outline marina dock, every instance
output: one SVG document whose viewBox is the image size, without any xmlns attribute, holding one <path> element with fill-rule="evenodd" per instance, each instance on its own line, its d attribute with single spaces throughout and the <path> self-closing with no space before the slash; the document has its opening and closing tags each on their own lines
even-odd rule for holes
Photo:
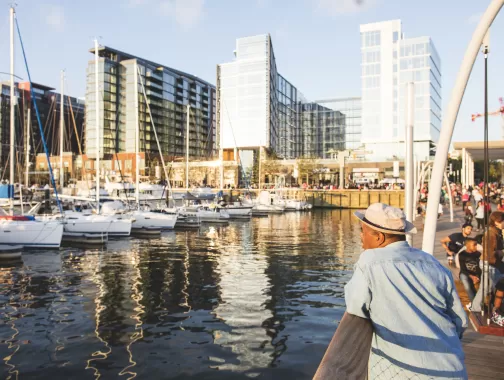
<svg viewBox="0 0 504 380">
<path fill-rule="evenodd" d="M 465 358 L 469 379 L 480 380 L 493 380 L 504 379 L 504 370 L 502 366 L 502 358 L 504 355 L 504 341 L 502 337 L 487 335 L 483 335 L 475 331 L 470 324 L 463 337 L 463 345 L 466 358 Z M 469 304 L 469 300 L 462 284 L 458 279 L 458 269 L 454 266 L 448 266 L 445 251 L 439 242 L 442 238 L 455 232 L 459 232 L 463 223 L 463 216 L 460 205 L 454 211 L 454 223 L 450 222 L 449 217 L 449 213 L 445 213 L 438 221 L 437 228 L 434 255 L 439 261 L 451 270 L 455 280 L 457 289 L 463 305 Z M 422 218 L 419 217 L 415 223 L 419 231 L 413 238 L 413 245 L 417 248 L 421 248 L 423 235 Z"/>
</svg>

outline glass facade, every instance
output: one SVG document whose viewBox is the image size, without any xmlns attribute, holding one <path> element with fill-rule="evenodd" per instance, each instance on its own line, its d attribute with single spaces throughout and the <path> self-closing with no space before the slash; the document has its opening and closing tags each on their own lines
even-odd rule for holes
<svg viewBox="0 0 504 380">
<path fill-rule="evenodd" d="M 99 51 L 100 58 L 98 67 L 99 75 L 100 140 L 100 150 L 101 156 L 135 151 L 137 124 L 139 128 L 140 152 L 145 152 L 147 161 L 158 159 L 159 153 L 152 123 L 154 123 L 163 155 L 170 159 L 184 158 L 186 154 L 187 107 L 189 104 L 189 155 L 191 160 L 202 160 L 215 158 L 217 154 L 217 135 L 215 119 L 215 105 L 216 95 L 214 86 L 194 76 L 106 47 L 101 47 Z M 96 154 L 95 85 L 94 60 L 89 62 L 87 71 L 86 110 L 87 125 L 86 134 L 86 152 L 92 155 Z M 151 107 L 152 119 L 148 109 L 147 104 Z"/>
<path fill-rule="evenodd" d="M 303 156 L 311 156 L 328 159 L 331 151 L 345 149 L 347 134 L 346 116 L 342 111 L 307 101 L 296 87 L 278 72 L 270 35 L 260 35 L 237 39 L 234 61 L 217 66 L 217 120 L 221 149 L 248 149 L 262 147 L 270 148 L 281 158 L 291 159 Z M 360 100 L 358 129 L 360 134 Z"/>
<path fill-rule="evenodd" d="M 237 39 L 235 54 L 237 60 L 217 66 L 217 108 L 218 130 L 221 148 L 226 149 L 257 147 L 269 147 L 276 142 L 276 109 L 277 105 L 276 88 L 276 79 L 272 79 L 272 74 L 275 70 L 274 58 L 270 59 L 272 50 L 269 37 L 264 35 Z"/>
<path fill-rule="evenodd" d="M 413 81 L 415 89 L 415 140 L 427 140 L 438 141 L 441 125 L 441 64 L 440 59 L 430 38 L 426 37 L 401 40 L 399 55 L 399 104 L 406 104 L 406 98 L 407 84 Z M 401 107 L 399 111 L 398 125 L 394 126 L 401 131 L 400 136 L 404 139 L 404 128 L 399 127 L 406 124 L 405 114 L 405 107 Z"/>
<path fill-rule="evenodd" d="M 31 96 L 29 82 L 16 83 L 15 93 L 17 98 L 15 128 L 16 151 L 19 155 L 17 159 L 24 163 L 24 157 L 26 146 L 25 136 L 26 124 L 28 120 L 28 109 L 30 109 L 30 132 L 29 136 L 30 154 L 30 161 L 34 162 L 37 154 L 44 153 L 35 108 Z M 34 83 L 33 89 L 49 153 L 53 155 L 59 155 L 60 151 L 59 143 L 60 107 L 61 96 L 50 87 Z M 64 152 L 79 152 L 79 142 L 82 143 L 85 123 L 85 100 L 65 95 L 64 104 L 64 117 L 65 127 Z M 0 165 L 5 165 L 8 159 L 10 143 L 10 85 L 0 82 Z"/>
<path fill-rule="evenodd" d="M 374 159 L 385 160 L 404 156 L 404 145 L 406 116 L 407 90 L 408 83 L 413 82 L 415 89 L 414 131 L 415 153 L 418 159 L 427 160 L 431 154 L 430 149 L 438 139 L 441 126 L 441 61 L 430 37 L 404 38 L 400 19 L 384 22 L 361 25 L 362 85 L 362 141 L 373 153 Z"/>
<path fill-rule="evenodd" d="M 361 97 L 352 97 L 350 98 L 342 98 L 319 100 L 315 102 L 324 108 L 324 112 L 326 116 L 326 137 L 323 139 L 327 142 L 325 152 L 343 150 L 353 150 L 361 147 L 362 109 Z"/>
</svg>

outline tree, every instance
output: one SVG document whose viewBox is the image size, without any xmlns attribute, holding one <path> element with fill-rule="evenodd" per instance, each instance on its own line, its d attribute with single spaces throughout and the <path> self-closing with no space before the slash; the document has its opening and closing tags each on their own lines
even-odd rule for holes
<svg viewBox="0 0 504 380">
<path fill-rule="evenodd" d="M 314 171 L 320 167 L 320 163 L 316 157 L 304 156 L 297 159 L 298 179 L 298 183 L 302 183 L 306 177 L 307 184 L 309 182 L 309 178 L 314 172 Z"/>
<path fill-rule="evenodd" d="M 278 157 L 275 152 L 271 151 L 266 151 L 266 158 L 262 160 L 261 165 L 261 170 L 263 175 L 274 175 L 279 173 L 281 168 L 281 164 L 279 161 Z"/>
<path fill-rule="evenodd" d="M 489 168 L 489 181 L 495 182 L 500 181 L 501 177 L 502 169 L 502 163 L 497 161 L 494 161 L 490 163 Z"/>
</svg>

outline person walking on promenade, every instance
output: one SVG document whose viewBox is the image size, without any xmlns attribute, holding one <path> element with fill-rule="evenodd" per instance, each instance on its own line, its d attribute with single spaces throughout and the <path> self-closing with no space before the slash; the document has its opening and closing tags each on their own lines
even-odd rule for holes
<svg viewBox="0 0 504 380">
<path fill-rule="evenodd" d="M 462 191 L 462 208 L 465 209 L 468 202 L 469 202 L 470 196 L 470 195 L 466 189 L 464 188 Z"/>
<path fill-rule="evenodd" d="M 503 198 L 499 198 L 498 201 L 497 210 L 503 212 L 504 212 L 504 200 Z"/>
<path fill-rule="evenodd" d="M 471 235 L 472 229 L 472 225 L 466 222 L 462 227 L 462 232 L 454 233 L 442 239 L 441 242 L 442 247 L 446 250 L 447 256 L 448 264 L 452 264 L 454 259 L 456 255 L 464 246 L 465 241 L 467 237 Z"/>
<path fill-rule="evenodd" d="M 468 223 L 472 225 L 472 221 L 474 217 L 474 212 L 471 204 L 469 203 L 465 206 L 464 213 L 464 218 L 466 223 Z"/>
<path fill-rule="evenodd" d="M 363 251 L 355 267 L 354 275 L 345 287 L 346 313 L 371 321 L 373 328 L 372 346 L 369 361 L 369 379 L 467 379 L 467 373 L 464 361 L 464 354 L 460 340 L 467 325 L 468 320 L 456 290 L 451 272 L 440 264 L 432 255 L 412 247 L 406 241 L 406 235 L 416 233 L 416 228 L 407 219 L 400 209 L 381 203 L 376 203 L 369 206 L 365 212 L 358 212 L 354 214 L 361 222 L 361 236 Z"/>
<path fill-rule="evenodd" d="M 495 210 L 490 216 L 488 229 L 483 238 L 483 250 L 489 265 L 488 269 L 489 283 L 489 289 L 493 292 L 496 285 L 500 279 L 504 277 L 504 268 L 503 255 L 504 245 L 502 231 L 504 227 L 504 213 Z M 477 292 L 471 306 L 471 310 L 475 312 L 480 312 L 483 297 L 482 290 L 483 287 L 480 287 Z"/>
<path fill-rule="evenodd" d="M 477 222 L 477 227 L 476 231 L 484 230 L 484 224 L 485 206 L 483 205 L 483 201 L 479 200 L 477 204 L 475 212 L 475 218 Z"/>
</svg>

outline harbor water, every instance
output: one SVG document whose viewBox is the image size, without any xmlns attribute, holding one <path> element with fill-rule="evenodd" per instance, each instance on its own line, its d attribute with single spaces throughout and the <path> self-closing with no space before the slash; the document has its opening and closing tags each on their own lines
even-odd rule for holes
<svg viewBox="0 0 504 380">
<path fill-rule="evenodd" d="M 304 213 L 288 213 L 244 221 L 233 221 L 226 227 L 205 225 L 196 231 L 172 231 L 163 233 L 161 238 L 150 240 L 134 238 L 112 241 L 103 249 L 63 248 L 59 251 L 35 251 L 24 253 L 22 263 L 0 263 L 0 355 L 2 359 L 1 379 L 45 378 L 100 379 L 311 379 L 344 311 L 344 286 L 349 280 L 360 250 L 360 228 L 349 210 L 316 210 Z"/>
</svg>

